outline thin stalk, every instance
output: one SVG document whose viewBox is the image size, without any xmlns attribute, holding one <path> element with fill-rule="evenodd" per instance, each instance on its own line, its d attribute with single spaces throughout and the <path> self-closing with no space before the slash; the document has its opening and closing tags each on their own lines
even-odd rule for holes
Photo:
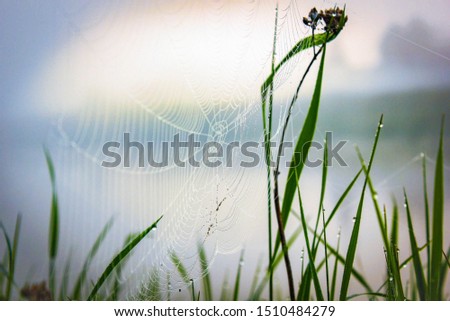
<svg viewBox="0 0 450 321">
<path fill-rule="evenodd" d="M 298 98 L 299 92 L 304 82 L 304 81 L 312 66 L 324 48 L 325 44 L 323 44 L 320 48 L 314 55 L 310 62 L 301 79 L 298 85 L 295 93 L 293 97 L 289 106 L 287 114 L 286 119 L 283 125 L 277 157 L 276 164 L 276 168 L 275 173 L 278 173 L 279 169 L 282 151 L 282 146 L 284 142 L 285 136 L 290 119 L 292 113 L 292 109 Z M 275 178 L 276 180 L 276 175 Z"/>
<path fill-rule="evenodd" d="M 272 194 L 271 193 L 271 185 L 270 187 L 271 175 L 270 165 L 271 157 L 270 143 L 272 132 L 272 126 L 273 104 L 273 83 L 271 81 L 269 91 L 269 108 L 268 131 L 268 136 L 266 140 L 268 155 L 269 162 L 267 165 L 267 171 L 269 184 L 268 185 L 268 195 Z M 273 279 L 272 256 L 272 227 L 271 206 L 271 202 L 269 201 L 268 229 L 269 237 L 269 253 L 269 269 L 270 273 L 269 284 L 269 297 L 270 301 L 273 301 Z M 275 21 L 273 43 L 272 59 L 271 66 L 271 71 L 273 75 L 275 72 L 275 66 L 276 44 L 277 35 L 278 13 L 278 2 L 276 8 Z"/>
<path fill-rule="evenodd" d="M 278 183 L 278 179 L 275 178 L 275 187 L 274 191 L 275 195 L 274 199 L 276 214 L 281 245 L 284 257 L 286 268 L 289 288 L 289 292 L 291 301 L 295 301 L 295 296 L 294 283 L 291 264 L 290 261 L 287 244 L 282 220 L 280 204 L 279 200 Z"/>
<path fill-rule="evenodd" d="M 430 218 L 429 211 L 428 190 L 427 185 L 426 164 L 426 158 L 424 154 L 423 153 L 422 162 L 423 184 L 424 198 L 425 214 L 425 218 L 426 240 L 428 244 L 430 241 Z M 427 247 L 427 278 L 428 282 L 430 281 L 431 277 L 430 272 L 431 274 L 431 251 L 430 247 Z"/>
<path fill-rule="evenodd" d="M 15 230 L 13 239 L 12 250 L 12 254 L 9 263 L 9 274 L 7 283 L 6 296 L 6 300 L 10 300 L 11 296 L 12 286 L 14 283 L 15 266 L 17 255 L 17 251 L 19 239 L 20 230 L 21 222 L 21 214 L 19 213 L 16 219 Z"/>
<path fill-rule="evenodd" d="M 327 293 L 327 300 L 330 301 L 330 290 L 329 271 L 328 260 L 327 243 L 326 233 L 325 226 L 325 212 L 322 208 L 322 216 L 324 228 L 324 236 L 325 248 L 324 246 L 325 253 L 325 257 L 326 275 Z"/>
<path fill-rule="evenodd" d="M 318 51 L 314 56 L 311 61 L 301 79 L 298 86 L 295 94 L 288 109 L 287 117 L 283 125 L 282 134 L 278 151 L 275 173 L 274 174 L 274 200 L 279 233 L 280 241 L 284 257 L 287 273 L 288 283 L 289 287 L 289 291 L 291 300 L 295 300 L 294 280 L 293 279 L 292 269 L 287 248 L 280 203 L 278 175 L 283 143 L 285 135 L 290 118 L 293 107 L 298 98 L 299 92 L 302 85 L 314 62 L 322 51 L 325 45 L 322 45 Z"/>
<path fill-rule="evenodd" d="M 330 297 L 331 295 L 331 300 L 334 300 L 335 295 L 336 283 L 337 278 L 338 260 L 338 255 L 336 255 L 336 257 L 333 270 L 332 283 L 331 288 L 331 292 Z M 340 242 L 341 231 L 339 228 L 338 237 L 338 238 L 336 250 L 337 254 L 339 254 Z"/>
</svg>

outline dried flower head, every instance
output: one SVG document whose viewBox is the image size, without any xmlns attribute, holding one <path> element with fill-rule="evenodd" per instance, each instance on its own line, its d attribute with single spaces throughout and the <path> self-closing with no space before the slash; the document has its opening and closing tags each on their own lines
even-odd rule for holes
<svg viewBox="0 0 450 321">
<path fill-rule="evenodd" d="M 307 17 L 303 17 L 303 23 L 308 26 L 315 30 L 320 24 L 326 32 L 335 33 L 339 32 L 341 27 L 341 20 L 344 14 L 345 14 L 344 10 L 343 10 L 338 7 L 334 7 L 336 8 L 326 9 L 325 11 L 321 10 L 319 13 L 316 8 L 311 9 Z M 348 20 L 348 16 L 344 16 L 344 24 Z"/>
<path fill-rule="evenodd" d="M 335 33 L 339 31 L 340 27 L 340 23 L 343 15 L 345 14 L 343 10 L 338 7 L 333 8 L 325 10 L 325 11 L 320 10 L 320 15 L 324 23 L 325 27 L 324 27 L 326 31 Z M 348 21 L 348 16 L 344 16 L 344 23 Z"/>
<path fill-rule="evenodd" d="M 304 17 L 303 19 L 303 23 L 308 26 L 314 29 L 316 28 L 318 23 L 321 18 L 319 13 L 315 7 L 311 9 L 308 15 L 308 17 Z"/>
<path fill-rule="evenodd" d="M 45 280 L 40 283 L 30 285 L 26 284 L 21 290 L 21 295 L 27 299 L 31 301 L 48 301 L 52 300 L 51 291 L 47 288 Z"/>
</svg>

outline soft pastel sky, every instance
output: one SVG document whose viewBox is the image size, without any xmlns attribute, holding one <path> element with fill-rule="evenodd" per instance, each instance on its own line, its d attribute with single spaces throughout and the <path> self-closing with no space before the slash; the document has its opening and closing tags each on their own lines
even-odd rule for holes
<svg viewBox="0 0 450 321">
<path fill-rule="evenodd" d="M 57 5 L 52 12 L 64 26 L 53 50 L 42 59 L 38 72 L 34 73 L 30 93 L 45 107 L 70 110 L 81 107 L 94 96 L 107 96 L 110 102 L 124 102 L 130 95 L 156 108 L 171 104 L 173 99 L 172 91 L 176 89 L 178 99 L 186 105 L 197 105 L 200 96 L 212 99 L 236 99 L 242 92 L 253 99 L 257 98 L 259 84 L 269 68 L 273 28 L 274 2 L 227 2 L 221 3 L 176 1 L 170 2 L 144 2 L 134 1 L 122 3 L 112 1 L 103 6 L 87 4 L 70 6 Z M 425 74 L 413 80 L 406 70 L 433 69 L 433 85 L 448 83 L 450 24 L 446 14 L 450 6 L 447 1 L 381 1 L 373 2 L 351 1 L 347 3 L 350 19 L 344 33 L 330 51 L 329 63 L 331 91 L 374 91 L 429 84 L 431 79 Z M 311 6 L 326 7 L 336 4 L 328 1 L 304 1 L 291 3 L 280 1 L 279 60 L 285 52 L 308 31 L 300 22 Z"/>
</svg>

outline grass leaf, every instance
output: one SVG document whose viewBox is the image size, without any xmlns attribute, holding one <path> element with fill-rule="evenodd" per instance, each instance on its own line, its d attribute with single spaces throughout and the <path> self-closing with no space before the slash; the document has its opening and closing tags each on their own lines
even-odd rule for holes
<svg viewBox="0 0 450 321">
<path fill-rule="evenodd" d="M 241 272 L 243 264 L 244 254 L 244 250 L 242 250 L 240 256 L 237 272 L 236 277 L 234 290 L 233 295 L 233 301 L 237 301 L 239 298 L 239 290 L 240 286 Z"/>
<path fill-rule="evenodd" d="M 377 292 L 379 291 L 374 291 L 367 280 L 366 280 L 362 274 L 353 267 L 351 271 L 352 276 L 359 282 L 361 286 L 365 288 L 367 292 Z M 346 258 L 339 254 L 339 252 L 329 244 L 326 244 L 327 248 L 330 253 L 330 254 L 334 255 L 341 264 L 345 265 L 346 261 Z M 319 237 L 319 241 L 323 244 L 325 245 L 324 241 L 323 239 Z M 313 232 L 315 232 L 310 228 L 309 230 Z"/>
<path fill-rule="evenodd" d="M 445 117 L 443 115 L 442 120 L 439 147 L 436 161 L 436 165 L 434 183 L 433 215 L 432 220 L 432 227 L 431 258 L 431 265 L 429 287 L 430 296 L 429 297 L 430 300 L 441 300 L 441 294 L 439 291 L 443 246 L 444 211 L 444 165 L 443 146 L 444 124 Z"/>
<path fill-rule="evenodd" d="M 315 256 L 312 250 L 307 231 L 308 231 L 306 220 L 306 216 L 303 209 L 303 204 L 299 188 L 297 188 L 297 193 L 299 201 L 301 221 L 302 225 L 302 229 L 305 231 L 304 235 L 307 252 L 309 261 L 305 275 L 302 279 L 302 282 L 299 290 L 300 298 L 297 294 L 297 299 L 302 301 L 309 300 L 309 292 L 310 278 L 312 278 L 315 288 L 318 301 L 323 301 L 324 299 L 321 287 L 318 278 L 317 271 L 314 264 Z M 314 233 L 314 239 L 315 237 L 317 228 L 315 228 Z"/>
<path fill-rule="evenodd" d="M 183 281 L 187 286 L 190 286 L 191 284 L 191 278 L 188 273 L 186 268 L 183 264 L 181 260 L 175 252 L 171 252 L 170 255 L 171 260 L 174 265 L 177 269 L 177 270 Z"/>
<path fill-rule="evenodd" d="M 212 290 L 209 272 L 208 263 L 208 262 L 205 249 L 203 244 L 199 243 L 198 246 L 198 251 L 200 260 L 200 264 L 202 273 L 202 281 L 203 285 L 204 297 L 206 301 L 210 301 L 213 300 Z"/>
<path fill-rule="evenodd" d="M 86 280 L 87 274 L 90 266 L 94 258 L 97 253 L 100 246 L 104 240 L 111 228 L 113 222 L 111 218 L 106 224 L 98 236 L 90 250 L 86 258 L 81 271 L 76 281 L 72 295 L 72 300 L 81 300 L 81 295 L 82 287 Z"/>
<path fill-rule="evenodd" d="M 426 159 L 425 154 L 422 154 L 422 164 L 423 186 L 424 199 L 425 221 L 425 233 L 427 242 L 430 242 L 430 216 L 428 195 L 427 180 Z M 428 282 L 430 281 L 431 265 L 431 251 L 429 245 L 427 248 L 427 278 Z"/>
<path fill-rule="evenodd" d="M 288 174 L 287 181 L 284 193 L 281 214 L 282 212 L 282 218 L 283 226 L 286 226 L 287 221 L 291 210 L 292 204 L 297 188 L 299 181 L 314 135 L 317 121 L 320 102 L 321 91 L 325 58 L 326 54 L 326 47 L 324 47 L 319 68 L 318 74 L 314 91 L 309 110 L 306 117 L 292 157 L 291 164 Z M 276 253 L 280 243 L 278 238 L 276 243 L 274 252 Z"/>
<path fill-rule="evenodd" d="M 399 244 L 399 215 L 398 206 L 395 200 L 394 200 L 392 220 L 391 226 L 391 230 L 390 237 L 391 241 L 395 244 Z"/>
<path fill-rule="evenodd" d="M 106 268 L 93 288 L 88 298 L 89 301 L 94 299 L 97 295 L 98 291 L 108 277 L 127 255 L 145 238 L 152 229 L 156 228 L 158 223 L 162 218 L 162 216 L 155 221 L 155 222 L 134 238 L 120 251 L 120 253 L 115 256 Z"/>
<path fill-rule="evenodd" d="M 341 231 L 339 229 L 338 236 L 338 240 L 336 250 L 336 255 L 333 269 L 330 294 L 330 299 L 334 301 L 336 285 L 337 281 L 338 261 L 339 252 L 341 235 Z"/>
<path fill-rule="evenodd" d="M 440 282 L 439 287 L 439 291 L 441 294 L 443 293 L 445 288 L 445 284 L 448 272 L 450 269 L 450 263 L 449 259 L 450 255 L 450 247 L 449 247 L 446 254 L 444 253 L 442 254 L 446 257 L 445 258 L 442 263 L 441 267 Z"/>
<path fill-rule="evenodd" d="M 70 253 L 66 261 L 60 287 L 59 296 L 59 300 L 61 301 L 67 299 L 67 295 L 68 291 L 70 274 L 71 264 L 71 260 L 72 256 Z"/>
<path fill-rule="evenodd" d="M 407 217 L 410 243 L 412 254 L 415 273 L 416 277 L 416 281 L 420 298 L 423 302 L 426 298 L 426 292 L 427 294 L 425 277 L 420 256 L 415 235 L 408 200 L 405 189 L 404 191 L 404 196 L 406 208 Z"/>
<path fill-rule="evenodd" d="M 51 207 L 49 229 L 49 271 L 49 284 L 50 290 L 53 296 L 55 295 L 55 262 L 57 255 L 58 250 L 59 234 L 59 213 L 58 200 L 56 186 L 55 168 L 48 149 L 44 146 L 44 152 L 48 169 L 49 174 L 51 183 L 52 193 Z"/>
<path fill-rule="evenodd" d="M 358 239 L 363 207 L 364 201 L 365 191 L 367 184 L 368 179 L 368 175 L 370 172 L 374 158 L 383 123 L 383 116 L 381 116 L 377 129 L 375 139 L 372 150 L 369 162 L 367 169 L 366 178 L 363 186 L 359 203 L 352 232 L 351 237 L 347 251 L 340 294 L 340 300 L 346 300 L 351 274 L 356 253 Z"/>
</svg>

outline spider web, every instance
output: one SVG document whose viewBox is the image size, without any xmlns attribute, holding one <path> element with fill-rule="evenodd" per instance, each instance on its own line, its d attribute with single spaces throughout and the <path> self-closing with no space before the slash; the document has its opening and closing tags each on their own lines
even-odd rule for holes
<svg viewBox="0 0 450 321">
<path fill-rule="evenodd" d="M 228 167 L 208 168 L 177 167 L 171 158 L 167 167 L 138 167 L 139 158 L 132 154 L 130 167 L 107 168 L 100 166 L 106 157 L 102 154 L 103 143 L 122 140 L 123 133 L 129 133 L 132 141 L 145 142 L 171 142 L 177 133 L 184 142 L 193 134 L 195 141 L 227 143 L 234 141 L 262 140 L 259 87 L 269 73 L 272 48 L 275 8 L 271 1 L 250 1 L 237 6 L 226 1 L 210 2 L 181 1 L 146 4 L 136 1 L 121 4 L 117 1 L 108 1 L 106 5 L 96 8 L 87 0 L 74 7 L 59 5 L 58 10 L 68 21 L 68 43 L 56 57 L 50 78 L 56 86 L 49 100 L 49 105 L 58 105 L 60 112 L 50 144 L 56 153 L 62 222 L 68 244 L 76 244 L 79 253 L 86 253 L 103 226 L 112 217 L 115 225 L 106 241 L 109 245 L 99 256 L 99 262 L 95 267 L 99 271 L 118 249 L 129 233 L 141 231 L 162 215 L 157 230 L 150 233 L 149 241 L 141 243 L 127 265 L 127 272 L 120 276 L 123 282 L 135 278 L 126 295 L 136 292 L 136 282 L 151 292 L 150 284 L 160 283 L 158 292 L 166 294 L 188 286 L 178 275 L 177 270 L 170 258 L 170 253 L 176 253 L 194 281 L 202 275 L 196 246 L 201 243 L 208 251 L 209 264 L 213 264 L 217 254 L 237 252 L 252 234 L 251 223 L 265 212 L 265 168 L 262 162 L 255 168 Z M 283 57 L 297 41 L 307 33 L 301 21 L 306 10 L 294 2 L 279 4 L 277 57 Z M 281 69 L 275 80 L 275 89 L 287 85 L 301 58 L 299 54 Z M 155 159 L 162 158 L 162 149 L 155 148 Z M 181 149 L 181 159 L 186 161 L 190 155 Z M 286 111 L 283 107 L 277 118 L 281 121 Z M 237 164 L 241 156 L 233 154 L 233 164 Z M 87 16 L 86 22 L 80 23 L 81 18 Z"/>
</svg>

